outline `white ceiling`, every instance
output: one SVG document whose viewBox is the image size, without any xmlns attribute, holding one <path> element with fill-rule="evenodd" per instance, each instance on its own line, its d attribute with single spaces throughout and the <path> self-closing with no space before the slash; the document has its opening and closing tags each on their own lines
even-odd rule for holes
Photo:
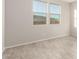
<svg viewBox="0 0 79 59">
<path fill-rule="evenodd" d="M 77 0 L 61 0 L 64 1 L 69 2 L 73 2 Z"/>
<path fill-rule="evenodd" d="M 70 3 L 78 1 L 76 0 L 40 0 L 43 1 L 62 1 Z"/>
</svg>

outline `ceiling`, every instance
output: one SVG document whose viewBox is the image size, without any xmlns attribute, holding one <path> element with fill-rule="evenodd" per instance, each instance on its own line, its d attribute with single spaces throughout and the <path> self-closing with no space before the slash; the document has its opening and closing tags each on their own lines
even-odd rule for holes
<svg viewBox="0 0 79 59">
<path fill-rule="evenodd" d="M 56 1 L 62 1 L 70 3 L 78 1 L 76 0 L 53 0 Z M 54 1 L 52 0 L 40 0 L 43 1 Z"/>
<path fill-rule="evenodd" d="M 73 2 L 77 0 L 61 0 L 64 1 L 69 2 Z"/>
</svg>

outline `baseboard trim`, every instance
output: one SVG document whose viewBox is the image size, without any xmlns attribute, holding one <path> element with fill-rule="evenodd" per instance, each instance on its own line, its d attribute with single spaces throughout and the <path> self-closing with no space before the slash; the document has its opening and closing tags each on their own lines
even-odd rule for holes
<svg viewBox="0 0 79 59">
<path fill-rule="evenodd" d="M 42 39 L 39 40 L 26 43 L 18 44 L 13 46 L 5 47 L 5 49 L 3 51 L 7 50 L 6 49 L 18 47 L 24 45 L 32 44 L 35 43 L 46 40 L 59 38 L 69 36 L 68 34 L 62 34 L 64 35 L 55 36 L 50 38 Z"/>
</svg>

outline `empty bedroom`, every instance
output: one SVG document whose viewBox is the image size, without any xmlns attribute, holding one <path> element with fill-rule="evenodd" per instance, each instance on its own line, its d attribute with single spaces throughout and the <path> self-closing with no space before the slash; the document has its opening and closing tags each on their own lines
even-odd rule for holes
<svg viewBox="0 0 79 59">
<path fill-rule="evenodd" d="M 4 27 L 3 34 L 3 59 L 74 59 L 78 58 L 76 57 L 77 47 L 76 49 L 77 43 L 77 14 L 77 1 L 75 0 L 5 0 L 4 3 L 4 18 L 3 23 L 4 21 L 3 29 Z"/>
</svg>

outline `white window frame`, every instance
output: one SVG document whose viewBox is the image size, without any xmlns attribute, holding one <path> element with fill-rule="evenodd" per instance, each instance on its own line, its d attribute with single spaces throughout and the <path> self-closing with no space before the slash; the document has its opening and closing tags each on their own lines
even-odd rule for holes
<svg viewBox="0 0 79 59">
<path fill-rule="evenodd" d="M 40 1 L 48 4 L 47 5 L 46 8 L 47 6 L 46 12 L 47 10 L 46 22 L 46 24 L 36 24 L 39 25 L 43 25 L 50 24 L 51 26 L 50 21 L 50 13 L 49 8 L 49 4 L 52 4 L 60 6 L 60 15 L 59 13 L 60 17 L 58 25 L 59 24 L 61 24 L 61 5 L 57 3 L 52 3 L 48 1 L 49 2 L 45 1 Z M 40 0 L 35 0 L 38 1 Z M 34 11 L 33 14 L 34 16 Z M 32 11 L 33 11 L 33 10 L 32 9 Z M 34 24 L 33 23 L 33 25 L 34 25 Z M 53 23 L 53 25 L 54 25 L 54 24 Z"/>
</svg>

